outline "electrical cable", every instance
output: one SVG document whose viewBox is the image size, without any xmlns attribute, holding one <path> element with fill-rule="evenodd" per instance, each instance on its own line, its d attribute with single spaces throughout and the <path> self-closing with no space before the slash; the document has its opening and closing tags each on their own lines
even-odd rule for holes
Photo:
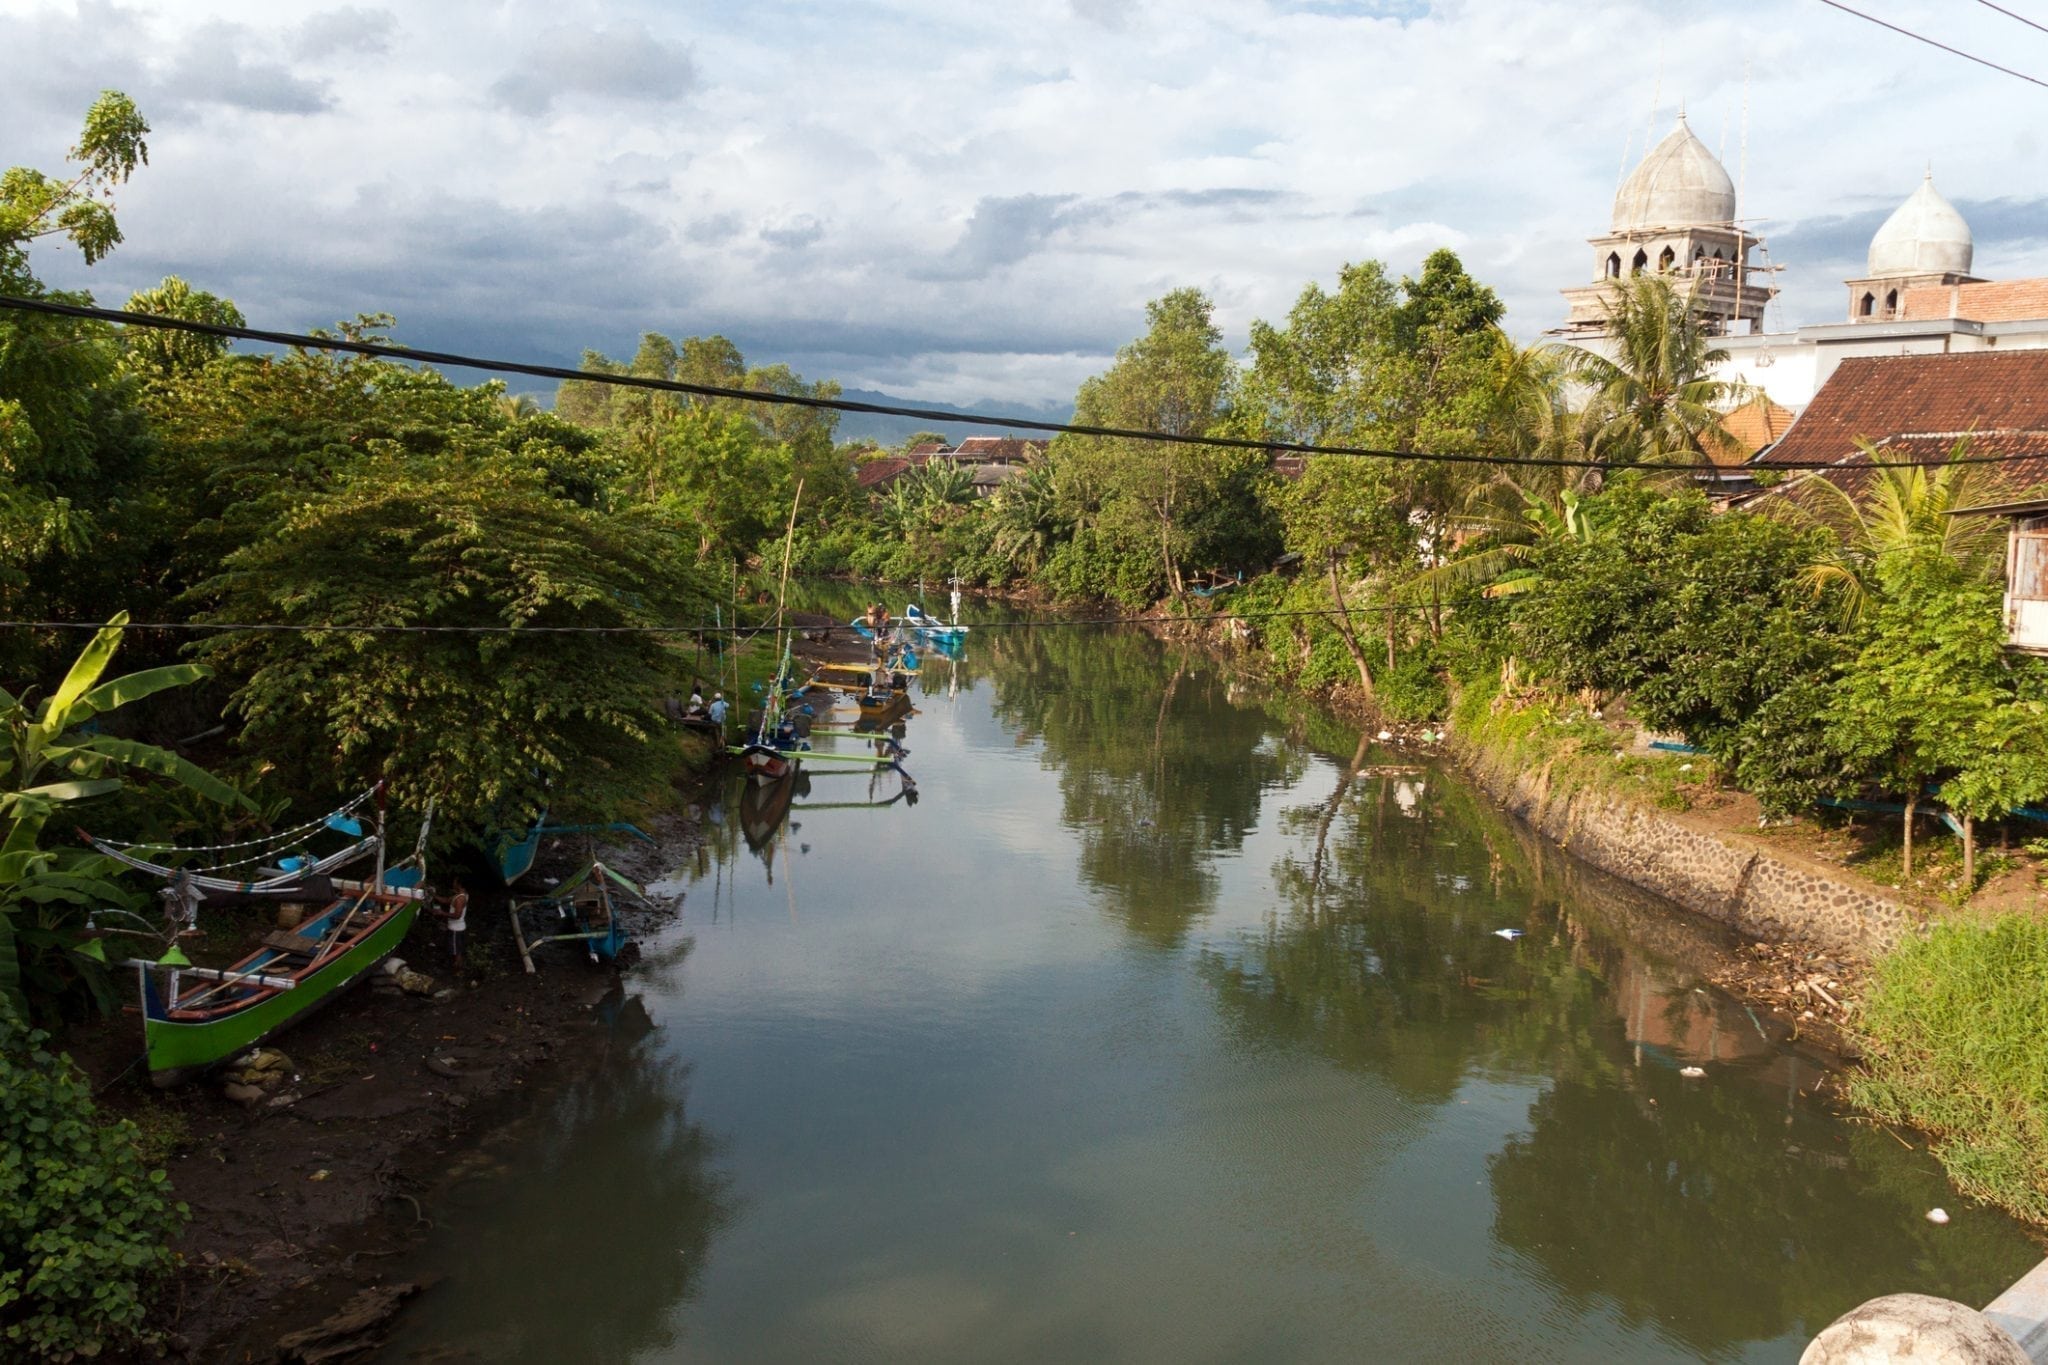
<svg viewBox="0 0 2048 1365">
<path fill-rule="evenodd" d="M 1928 36 L 1900 26 L 1853 8 L 1839 0 L 1820 0 L 1821 3 L 1899 34 L 1986 67 L 2048 89 L 2048 81 L 2020 72 L 1954 47 Z"/>
<path fill-rule="evenodd" d="M 1069 423 L 762 391 L 643 376 L 591 372 L 525 362 L 485 358 L 335 337 L 281 332 L 0 294 L 0 308 L 257 342 L 299 349 L 330 350 L 403 361 L 567 381 L 637 388 L 737 401 L 906 418 L 933 423 L 967 424 L 1194 447 L 1253 451 L 1270 456 L 1275 453 L 1381 459 L 1395 462 L 1605 470 L 1717 470 L 1716 466 L 1618 464 L 1607 460 L 1433 452 L 1205 435 Z M 1826 470 L 1843 466 L 1844 460 L 1774 462 L 1765 467 L 1780 471 Z M 1958 456 L 1945 464 L 1998 464 L 2033 456 Z M 1853 468 L 1920 468 L 1931 462 L 1869 460 Z"/>
<path fill-rule="evenodd" d="M 679 635 L 745 635 L 749 638 L 773 631 L 774 627 L 713 624 L 661 626 L 515 626 L 369 625 L 276 623 L 167 622 L 130 622 L 118 627 L 89 622 L 0 620 L 0 630 L 104 630 L 221 633 L 352 634 L 501 636 L 508 635 L 658 636 Z M 1293 618 L 1373 615 L 1400 612 L 1423 612 L 1451 604 L 1409 603 L 1382 604 L 1368 606 L 1288 609 L 1234 613 L 1221 612 L 1195 617 L 1129 615 L 1114 617 L 1039 618 L 968 623 L 973 632 L 1085 626 L 1199 624 Z"/>
<path fill-rule="evenodd" d="M 2030 27 L 2043 32 L 2048 32 L 2048 26 L 2027 17 L 1996 3 L 1992 0 L 1977 0 L 1980 4 Z"/>
</svg>

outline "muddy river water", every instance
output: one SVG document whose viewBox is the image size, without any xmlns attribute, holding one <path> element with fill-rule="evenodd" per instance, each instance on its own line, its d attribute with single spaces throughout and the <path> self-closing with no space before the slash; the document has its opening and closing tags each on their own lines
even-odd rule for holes
<svg viewBox="0 0 2048 1365">
<path fill-rule="evenodd" d="M 1867 1296 L 1908 1289 L 1985 1303 L 2040 1255 L 2011 1223 L 1954 1195 L 1930 1159 L 1813 1093 L 1826 1063 L 1696 975 L 1719 941 L 1707 928 L 1580 866 L 1519 828 L 1454 772 L 1237 686 L 1224 669 L 1138 633 L 1042 628 L 977 634 L 960 664 L 928 663 L 903 732 L 917 800 L 893 776 L 817 775 L 790 792 L 788 814 L 733 787 L 672 881 L 687 897 L 591 1031 L 596 1063 L 485 1147 L 489 1159 L 438 1204 L 439 1226 L 409 1274 L 439 1274 L 384 1358 L 540 1362 L 793 1361 L 1794 1360 L 1810 1333 Z"/>
</svg>

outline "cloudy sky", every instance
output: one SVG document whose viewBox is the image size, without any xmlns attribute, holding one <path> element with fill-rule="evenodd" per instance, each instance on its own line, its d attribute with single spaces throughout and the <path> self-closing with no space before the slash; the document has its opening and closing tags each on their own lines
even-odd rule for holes
<svg viewBox="0 0 2048 1365">
<path fill-rule="evenodd" d="M 1980 275 L 2048 275 L 2048 92 L 1802 0 L 1089 0 L 590 3 L 574 0 L 329 5 L 248 0 L 0 0 L 0 162 L 58 170 L 85 106 L 105 86 L 127 90 L 152 122 L 151 163 L 118 198 L 126 244 L 94 269 L 47 243 L 33 257 L 44 277 L 116 303 L 170 272 L 235 299 L 255 325 L 292 330 L 386 309 L 412 344 L 571 364 L 585 346 L 623 354 L 643 330 L 728 334 L 757 360 L 921 400 L 1021 406 L 1060 402 L 1141 326 L 1144 301 L 1180 284 L 1209 291 L 1231 344 L 1347 260 L 1380 257 L 1399 274 L 1446 244 L 1508 299 L 1510 330 L 1531 340 L 1562 317 L 1557 289 L 1586 280 L 1619 177 L 1684 108 L 1742 185 L 1742 207 L 1783 270 L 1772 329 L 1837 318 L 1871 233 L 1927 166 L 1975 227 Z M 2048 36 L 1970 0 L 1857 0 L 1857 7 L 2048 80 Z M 2048 0 L 2000 1 L 2048 24 Z"/>
</svg>

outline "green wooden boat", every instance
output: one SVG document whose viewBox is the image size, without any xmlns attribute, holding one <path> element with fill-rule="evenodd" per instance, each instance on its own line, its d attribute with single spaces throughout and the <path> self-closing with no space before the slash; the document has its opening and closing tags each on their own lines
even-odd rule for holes
<svg viewBox="0 0 2048 1365">
<path fill-rule="evenodd" d="M 389 883 L 407 878 L 408 868 L 386 873 L 387 884 L 381 894 L 366 886 L 343 894 L 289 935 L 278 933 L 263 948 L 219 972 L 159 963 L 140 973 L 147 1066 L 155 1085 L 171 1086 L 261 1043 L 345 989 L 388 957 L 409 932 L 426 892 Z M 167 984 L 159 985 L 158 974 L 167 974 Z"/>
</svg>

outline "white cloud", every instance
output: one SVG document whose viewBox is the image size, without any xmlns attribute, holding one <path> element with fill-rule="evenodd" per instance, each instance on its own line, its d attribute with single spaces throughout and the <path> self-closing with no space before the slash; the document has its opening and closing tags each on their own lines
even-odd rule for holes
<svg viewBox="0 0 2048 1365">
<path fill-rule="evenodd" d="M 1651 0 L 1444 0 L 1440 3 L 1040 0 L 972 8 L 931 0 L 849 9 L 776 0 L 725 10 L 619 5 L 596 27 L 536 0 L 409 8 L 401 29 L 382 10 L 340 7 L 287 23 L 259 0 L 164 0 L 145 6 L 17 0 L 0 25 L 17 79 L 0 86 L 10 156 L 54 171 L 97 89 L 128 88 L 155 124 L 151 161 L 119 203 L 127 244 L 90 273 L 54 253 L 37 257 L 49 276 L 118 298 L 172 270 L 231 295 L 259 322 L 296 327 L 390 306 L 412 341 L 571 360 L 587 345 L 628 352 L 641 329 L 728 333 L 754 358 L 920 398 L 1025 402 L 1063 398 L 1141 325 L 1144 301 L 1183 283 L 1209 289 L 1233 341 L 1346 261 L 1379 255 L 1399 274 L 1449 244 L 1509 302 L 1509 327 L 1527 340 L 1562 318 L 1558 289 L 1583 281 L 1619 175 L 1685 102 L 1696 132 L 1722 152 L 1783 274 L 1774 326 L 1831 319 L 1869 226 L 1914 187 L 1924 162 L 1978 226 L 1980 274 L 2048 274 L 2048 150 L 2035 132 L 2039 92 L 1822 7 L 1740 0 L 1692 16 Z M 1930 0 L 1887 0 L 1885 17 L 2048 76 L 2048 47 L 2030 64 L 2032 34 L 1986 8 Z"/>
<path fill-rule="evenodd" d="M 686 49 L 659 40 L 643 26 L 637 24 L 606 28 L 552 26 L 541 33 L 516 67 L 491 85 L 490 94 L 497 103 L 521 115 L 536 116 L 549 112 L 558 96 L 576 94 L 614 101 L 668 103 L 681 99 L 695 85 L 695 71 Z"/>
</svg>

